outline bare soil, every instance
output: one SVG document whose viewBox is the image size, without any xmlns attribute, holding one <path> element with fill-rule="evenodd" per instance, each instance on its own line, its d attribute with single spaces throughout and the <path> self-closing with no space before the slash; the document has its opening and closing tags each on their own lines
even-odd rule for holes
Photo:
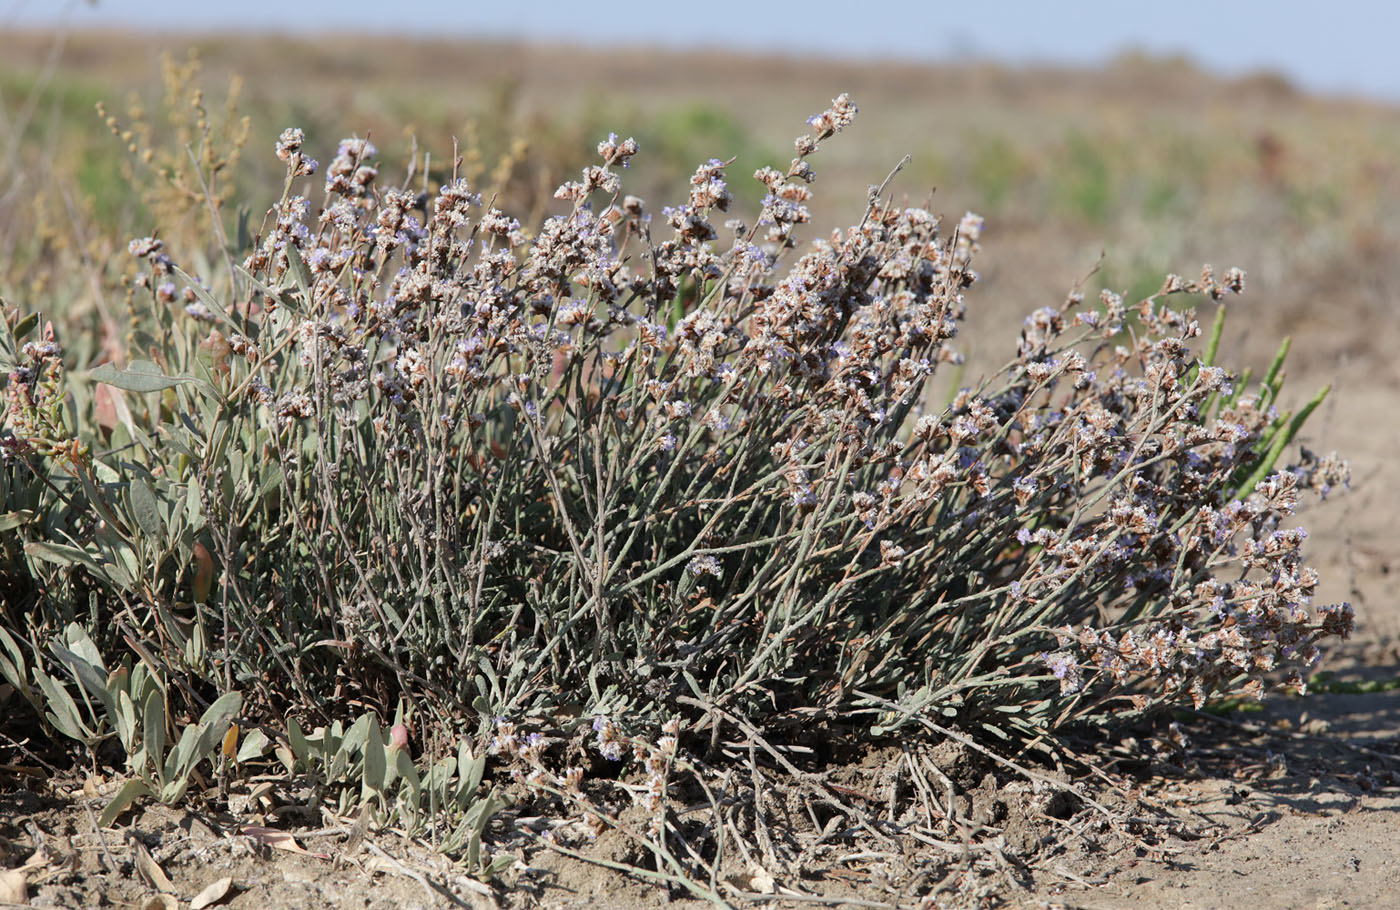
<svg viewBox="0 0 1400 910">
<path fill-rule="evenodd" d="M 1082 792 L 1120 812 L 1130 797 L 1155 810 L 1155 819 L 1117 831 L 1072 796 L 1049 802 L 956 745 L 935 757 L 957 789 L 954 806 L 984 828 L 969 833 L 967 854 L 899 839 L 893 847 L 859 836 L 837 839 L 834 850 L 815 852 L 800 874 L 767 877 L 754 866 L 726 872 L 728 882 L 768 904 L 788 895 L 791 906 L 824 905 L 936 907 L 1237 908 L 1264 899 L 1272 909 L 1400 906 L 1400 841 L 1394 835 L 1400 791 L 1400 691 L 1334 692 L 1268 700 L 1260 709 L 1196 716 L 1181 725 L 1189 740 L 1184 751 L 1149 730 L 1104 752 L 1117 785 L 1092 783 Z M 156 907 L 162 886 L 183 906 L 210 885 L 228 878 L 227 896 L 216 906 L 255 908 L 700 907 L 706 903 L 601 865 L 624 863 L 650 868 L 642 851 L 614 830 L 581 849 L 589 863 L 555 854 L 519 834 L 542 823 L 516 809 L 504 811 L 489 833 L 520 860 L 487 889 L 428 847 L 386 831 L 359 840 L 351 821 L 236 815 L 215 799 L 207 812 L 154 806 L 135 810 L 110 829 L 95 827 L 107 784 L 29 776 L 9 766 L 0 777 L 0 864 L 26 869 L 30 907 Z M 829 770 L 824 778 L 841 792 L 885 800 L 903 751 L 893 744 Z M 1334 691 L 1383 679 L 1373 668 L 1341 673 Z M 276 840 L 248 825 L 256 821 L 293 835 Z M 169 879 L 166 885 L 148 873 L 151 862 Z"/>
</svg>

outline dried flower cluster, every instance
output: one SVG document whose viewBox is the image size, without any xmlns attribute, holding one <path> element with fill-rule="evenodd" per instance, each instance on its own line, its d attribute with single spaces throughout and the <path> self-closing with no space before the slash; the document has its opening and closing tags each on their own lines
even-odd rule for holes
<svg viewBox="0 0 1400 910">
<path fill-rule="evenodd" d="M 1140 707 L 1231 692 L 1260 692 L 1283 671 L 1299 686 L 1325 639 L 1350 632 L 1350 608 L 1311 606 L 1317 575 L 1301 561 L 1302 532 L 1283 525 L 1305 487 L 1321 492 L 1346 481 L 1346 465 L 1330 457 L 1272 469 L 1299 422 L 1274 410 L 1275 387 L 1252 390 L 1191 348 L 1201 331 L 1192 308 L 1167 305 L 1189 294 L 1218 300 L 1244 290 L 1243 272 L 1168 278 L 1159 293 L 1132 305 L 1107 290 L 1092 307 L 1078 294 L 1027 317 L 1008 366 L 940 406 L 932 394 L 940 366 L 951 362 L 984 225 L 970 213 L 951 229 L 926 208 L 894 206 L 875 193 L 861 222 L 797 250 L 793 229 L 809 220 L 813 152 L 852 121 L 856 108 L 844 95 L 812 120 L 786 173 L 766 167 L 753 175 L 766 189 L 755 226 L 713 220 L 733 207 L 732 161 L 708 160 L 694 172 L 684 201 L 659 210 L 623 192 L 621 172 L 640 148 L 613 135 L 598 145 L 599 161 L 556 192 L 564 207 L 532 232 L 449 173 L 434 194 L 382 185 L 372 143 L 347 138 L 325 169 L 320 202 L 294 192 L 319 170 L 294 128 L 276 142 L 288 185 L 224 292 L 186 286 L 156 240 L 132 244 L 149 265 L 153 308 L 178 307 L 191 344 L 171 345 L 170 371 L 199 369 L 224 402 L 212 425 L 188 442 L 193 458 L 159 474 L 198 487 L 233 624 L 276 626 L 221 642 L 231 661 L 261 680 L 272 654 L 288 691 L 333 678 L 420 695 L 450 714 L 544 715 L 585 692 L 670 717 L 684 695 L 734 710 L 857 718 L 883 733 L 932 708 L 1030 735 L 1130 699 Z M 512 754 L 532 747 L 501 724 L 496 747 Z M 600 720 L 599 749 L 622 755 L 615 729 Z M 215 458 L 232 438 L 237 464 Z"/>
<path fill-rule="evenodd" d="M 560 771 L 548 750 L 563 743 L 534 731 L 520 738 L 515 723 L 496 717 L 496 730 L 490 753 L 516 765 L 510 776 L 534 800 L 554 798 L 563 801 L 563 816 L 545 836 L 551 843 L 559 844 L 574 834 L 590 840 L 610 828 L 627 828 L 614 811 L 584 790 L 586 770 L 573 764 Z M 612 720 L 599 715 L 592 724 L 597 752 L 608 762 L 623 762 L 630 755 L 643 776 L 640 785 L 613 781 L 610 785 L 627 793 L 631 803 L 644 809 L 649 819 L 645 836 L 655 842 L 665 837 L 668 789 L 674 772 L 679 766 L 692 773 L 697 770 L 679 749 L 680 721 L 674 717 L 666 721 L 655 741 L 624 735 Z M 588 779 L 595 786 L 604 785 L 604 781 L 596 777 Z"/>
<path fill-rule="evenodd" d="M 28 454 L 70 459 L 82 453 L 82 445 L 72 438 L 63 415 L 63 372 L 62 351 L 55 339 L 53 328 L 51 324 L 45 328 L 43 340 L 24 343 L 20 352 L 24 361 L 12 367 L 7 376 L 5 422 L 11 431 L 0 437 L 0 451 L 8 461 Z"/>
</svg>

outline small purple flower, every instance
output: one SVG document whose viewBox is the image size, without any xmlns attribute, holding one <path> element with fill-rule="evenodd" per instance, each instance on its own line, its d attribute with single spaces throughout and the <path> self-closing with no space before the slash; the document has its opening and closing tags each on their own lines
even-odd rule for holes
<svg viewBox="0 0 1400 910">
<path fill-rule="evenodd" d="M 501 717 L 495 718 L 497 733 L 490 745 L 489 749 L 494 754 L 504 754 L 510 756 L 515 755 L 519 749 L 519 741 L 514 724 Z"/>
<path fill-rule="evenodd" d="M 698 576 L 705 574 L 709 574 L 719 578 L 722 573 L 721 565 L 715 556 L 706 555 L 693 558 L 687 565 L 687 570 L 691 575 Z"/>
<path fill-rule="evenodd" d="M 606 758 L 613 761 L 621 760 L 623 753 L 622 745 L 616 727 L 610 719 L 599 715 L 594 720 L 592 725 L 596 735 L 596 744 L 601 754 Z"/>
<path fill-rule="evenodd" d="M 1076 660 L 1070 653 L 1063 651 L 1052 652 L 1042 652 L 1040 657 L 1052 674 L 1060 683 L 1061 694 L 1070 694 L 1080 691 L 1083 687 L 1083 681 L 1082 672 Z"/>
</svg>

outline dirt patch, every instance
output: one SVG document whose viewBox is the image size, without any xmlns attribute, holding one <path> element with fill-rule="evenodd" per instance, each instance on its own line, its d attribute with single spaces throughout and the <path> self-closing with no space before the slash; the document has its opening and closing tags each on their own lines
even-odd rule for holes
<svg viewBox="0 0 1400 910">
<path fill-rule="evenodd" d="M 1109 773 L 1074 793 L 1055 785 L 1072 776 L 1037 764 L 1029 781 L 960 742 L 874 748 L 797 781 L 773 775 L 760 780 L 765 833 L 759 836 L 751 796 L 734 776 L 732 823 L 752 850 L 728 848 L 717 886 L 727 897 L 741 891 L 766 904 L 787 894 L 800 904 L 931 907 L 1240 907 L 1266 897 L 1272 909 L 1400 906 L 1400 843 L 1392 835 L 1400 805 L 1400 691 L 1361 691 L 1381 677 L 1358 672 L 1319 695 L 1265 701 L 1262 710 L 1183 717 L 1178 729 L 1147 729 L 1100 754 Z M 220 811 L 191 812 L 155 806 L 132 812 L 112 829 L 95 827 L 102 800 L 88 799 L 80 780 L 30 776 L 11 763 L 0 778 L 0 866 L 28 869 L 25 893 L 31 907 L 156 907 L 163 886 L 183 909 L 199 892 L 226 877 L 231 884 L 220 906 L 235 907 L 700 907 L 707 903 L 647 876 L 661 865 L 636 840 L 614 829 L 572 842 L 563 833 L 570 820 L 533 814 L 538 807 L 522 803 L 501 813 L 488 832 L 494 846 L 519 860 L 487 889 L 431 849 L 427 839 L 410 840 L 388 830 L 359 840 L 353 825 L 339 820 L 287 829 L 290 838 L 248 833 L 251 820 Z M 535 835 L 550 829 L 583 860 L 546 850 Z M 648 814 L 633 806 L 618 815 L 633 831 L 644 830 Z M 928 800 L 942 827 L 917 826 L 913 821 Z M 696 824 L 685 828 L 697 851 L 714 853 Z M 152 863 L 169 883 L 151 876 Z"/>
<path fill-rule="evenodd" d="M 223 898 L 210 906 L 253 908 L 325 907 L 330 908 L 434 908 L 490 901 L 464 885 L 443 859 L 391 835 L 379 836 L 373 848 L 345 849 L 348 829 L 304 829 L 287 838 L 247 837 L 231 817 L 206 815 L 157 806 L 139 812 L 115 829 L 98 830 L 95 823 L 99 806 L 85 805 L 82 796 L 37 793 L 9 782 L 0 793 L 0 854 L 8 868 L 28 868 L 25 885 L 30 907 L 140 907 L 161 910 L 160 895 L 169 894 L 181 908 L 226 877 L 230 882 Z M 290 852 L 293 844 L 306 853 Z"/>
<path fill-rule="evenodd" d="M 1174 799 L 1217 831 L 1210 837 L 1171 844 L 1167 855 L 1130 857 L 1111 870 L 1087 861 L 1067 869 L 1085 880 L 1038 890 L 1043 898 L 1053 898 L 1072 908 L 1127 908 L 1172 906 L 1226 910 L 1265 901 L 1272 908 L 1400 907 L 1400 841 L 1394 837 L 1396 810 L 1400 808 L 1400 694 L 1367 694 L 1325 694 L 1266 702 L 1262 712 L 1223 718 L 1200 730 L 1187 778 L 1159 790 L 1159 797 Z"/>
</svg>

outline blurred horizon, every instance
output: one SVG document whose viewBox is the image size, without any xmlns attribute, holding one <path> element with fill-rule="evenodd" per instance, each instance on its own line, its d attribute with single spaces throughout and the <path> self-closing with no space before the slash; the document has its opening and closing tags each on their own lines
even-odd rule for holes
<svg viewBox="0 0 1400 910">
<path fill-rule="evenodd" d="M 0 30 L 68 28 L 79 30 L 119 27 L 129 32 L 210 33 L 229 31 L 307 36 L 314 33 L 379 33 L 405 37 L 581 45 L 590 47 L 649 46 L 657 49 L 913 63 L 987 62 L 1011 66 L 1099 67 L 1127 54 L 1184 58 L 1207 72 L 1230 78 L 1263 73 L 1279 76 L 1308 93 L 1355 96 L 1400 104 L 1400 68 L 1392 64 L 1391 37 L 1400 27 L 1400 11 L 1382 0 L 1349 0 L 1330 5 L 1327 15 L 1302 0 L 1249 0 L 1228 4 L 1183 0 L 1168 8 L 1091 0 L 1074 4 L 1072 10 L 1026 0 L 956 10 L 903 0 L 883 6 L 884 18 L 850 16 L 847 6 L 828 0 L 812 0 L 796 16 L 788 5 L 712 0 L 703 6 L 637 5 L 608 16 L 566 0 L 539 0 L 527 6 L 424 0 L 385 5 L 365 0 L 245 0 L 235 5 L 203 6 L 175 0 L 0 0 Z"/>
</svg>

